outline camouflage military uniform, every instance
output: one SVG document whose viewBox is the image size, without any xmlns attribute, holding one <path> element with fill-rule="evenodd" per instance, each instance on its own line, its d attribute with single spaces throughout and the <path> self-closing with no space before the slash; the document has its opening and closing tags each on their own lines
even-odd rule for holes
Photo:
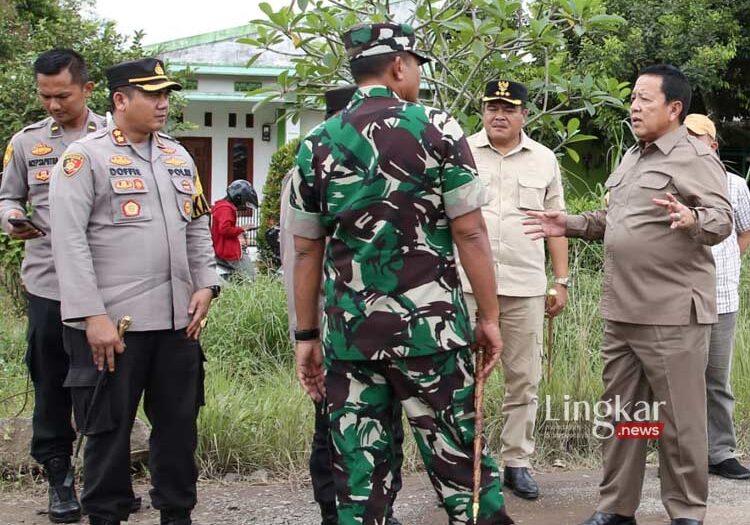
<svg viewBox="0 0 750 525">
<path fill-rule="evenodd" d="M 470 523 L 474 426 L 473 395 L 472 333 L 455 265 L 449 220 L 480 208 L 485 200 L 469 148 L 459 124 L 444 112 L 401 100 L 384 85 L 359 88 L 347 109 L 314 129 L 301 144 L 290 200 L 292 208 L 286 227 L 296 235 L 315 240 L 329 235 L 325 257 L 323 346 L 326 360 L 326 389 L 330 415 L 335 479 L 340 524 L 382 524 L 392 493 L 391 404 L 400 401 L 406 413 L 430 478 L 453 524 Z M 485 453 L 483 460 L 480 524 L 512 523 L 504 513 L 500 478 L 494 461 Z"/>
</svg>

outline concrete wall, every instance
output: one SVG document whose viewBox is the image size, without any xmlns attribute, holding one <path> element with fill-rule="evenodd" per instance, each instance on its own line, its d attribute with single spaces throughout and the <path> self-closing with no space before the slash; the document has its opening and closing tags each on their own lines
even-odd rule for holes
<svg viewBox="0 0 750 525">
<path fill-rule="evenodd" d="M 189 102 L 185 109 L 184 120 L 198 125 L 197 129 L 176 134 L 177 136 L 212 137 L 212 177 L 211 192 L 212 200 L 216 201 L 224 196 L 228 179 L 228 138 L 253 138 L 253 183 L 261 200 L 263 186 L 265 182 L 271 157 L 278 147 L 277 138 L 277 126 L 274 122 L 279 104 L 266 104 L 254 114 L 254 128 L 245 128 L 245 113 L 251 113 L 255 102 L 204 102 Z M 303 136 L 323 119 L 322 112 L 308 111 L 303 114 L 299 128 Z M 271 123 L 271 142 L 262 142 L 262 127 L 264 123 Z M 233 128 L 228 127 L 228 114 L 232 112 L 237 114 L 237 126 Z M 212 112 L 212 127 L 203 127 L 205 112 Z M 293 132 L 287 123 L 287 134 Z M 205 90 L 202 83 L 201 91 Z"/>
</svg>

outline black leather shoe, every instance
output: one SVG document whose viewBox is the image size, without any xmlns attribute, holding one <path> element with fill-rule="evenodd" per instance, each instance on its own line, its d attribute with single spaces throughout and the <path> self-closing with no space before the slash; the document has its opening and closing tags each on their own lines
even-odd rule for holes
<svg viewBox="0 0 750 525">
<path fill-rule="evenodd" d="M 510 488 L 515 495 L 521 498 L 529 500 L 537 499 L 539 495 L 539 491 L 537 483 L 530 474 L 528 468 L 524 467 L 508 467 L 506 466 L 504 470 L 504 486 Z"/>
<path fill-rule="evenodd" d="M 70 461 L 68 457 L 57 457 L 46 462 L 44 466 L 49 481 L 48 498 L 48 518 L 53 523 L 74 523 L 81 520 L 81 507 L 76 494 L 73 474 L 70 468 Z"/>
<path fill-rule="evenodd" d="M 637 525 L 635 518 L 615 514 L 596 511 L 589 519 L 579 525 Z"/>
<path fill-rule="evenodd" d="M 385 525 L 402 525 L 400 521 L 393 516 L 391 515 L 386 518 L 386 520 Z"/>
<path fill-rule="evenodd" d="M 750 479 L 750 470 L 741 465 L 736 458 L 730 458 L 717 464 L 709 465 L 709 473 L 721 476 L 730 479 L 741 480 Z"/>
<path fill-rule="evenodd" d="M 704 522 L 698 520 L 686 518 L 678 518 L 676 519 L 672 519 L 671 521 L 671 525 L 702 525 L 703 523 Z"/>
<path fill-rule="evenodd" d="M 101 518 L 94 516 L 89 516 L 89 521 L 90 525 L 120 525 L 120 521 L 111 521 Z"/>
<path fill-rule="evenodd" d="M 337 510 L 335 502 L 328 502 L 324 503 L 319 503 L 322 518 L 321 525 L 338 525 L 338 521 Z"/>
<path fill-rule="evenodd" d="M 182 509 L 173 509 L 169 510 L 160 510 L 160 521 L 161 525 L 191 525 L 192 523 L 190 510 Z"/>
</svg>

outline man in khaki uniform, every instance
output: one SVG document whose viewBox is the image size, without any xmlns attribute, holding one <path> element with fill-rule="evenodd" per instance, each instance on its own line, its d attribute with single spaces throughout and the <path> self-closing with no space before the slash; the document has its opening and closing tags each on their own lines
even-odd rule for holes
<svg viewBox="0 0 750 525">
<path fill-rule="evenodd" d="M 203 355 L 197 339 L 206 321 L 210 302 L 219 292 L 208 222 L 208 209 L 192 159 L 179 143 L 158 131 L 166 124 L 170 91 L 181 87 L 166 77 L 161 61 L 149 58 L 115 65 L 106 71 L 113 107 L 113 120 L 105 129 L 69 146 L 53 174 L 51 196 L 54 256 L 60 279 L 65 348 L 71 356 L 71 366 L 65 385 L 71 387 L 77 425 L 88 438 L 85 446 L 83 508 L 93 525 L 111 525 L 127 520 L 133 496 L 129 480 L 129 436 L 141 396 L 145 389 L 145 411 L 152 424 L 150 444 L 151 502 L 161 513 L 161 524 L 188 525 L 196 499 L 197 470 L 194 459 L 197 437 L 196 418 L 203 401 Z M 123 340 L 118 334 L 116 323 L 127 316 L 133 321 Z"/>
<path fill-rule="evenodd" d="M 4 231 L 13 238 L 26 241 L 21 275 L 27 295 L 28 345 L 26 360 L 34 387 L 35 397 L 31 454 L 45 469 L 49 484 L 49 500 L 48 517 L 52 522 L 73 522 L 80 519 L 81 509 L 76 497 L 73 476 L 68 476 L 75 433 L 71 424 L 71 398 L 63 383 L 68 370 L 69 361 L 63 347 L 58 283 L 52 256 L 48 192 L 52 171 L 67 146 L 82 136 L 103 127 L 105 120 L 88 109 L 87 101 L 92 89 L 84 59 L 75 51 L 67 49 L 54 49 L 41 54 L 36 60 L 33 68 L 40 102 L 50 116 L 28 126 L 13 136 L 5 151 L 0 189 L 0 218 Z M 30 219 L 39 230 L 28 224 L 13 225 L 9 222 L 26 219 L 26 204 L 32 207 Z"/>
<path fill-rule="evenodd" d="M 505 383 L 501 456 L 504 464 L 504 482 L 516 495 L 525 499 L 537 499 L 539 492 L 537 484 L 530 474 L 530 458 L 534 450 L 534 431 L 541 374 L 543 327 L 545 312 L 546 277 L 544 243 L 525 236 L 521 222 L 525 215 L 524 210 L 563 210 L 565 206 L 559 166 L 553 152 L 527 136 L 523 130 L 527 114 L 527 88 L 522 84 L 506 80 L 488 82 L 483 98 L 483 129 L 467 139 L 477 165 L 479 178 L 488 192 L 488 201 L 482 209 L 492 249 L 500 310 L 499 320 L 504 346 L 502 357 Z M 563 309 L 567 298 L 568 274 L 568 243 L 566 238 L 554 238 L 547 241 L 555 277 L 556 294 L 546 307 L 547 316 L 554 317 Z M 476 305 L 470 283 L 461 270 L 462 281 L 471 318 L 475 319 Z"/>
<path fill-rule="evenodd" d="M 634 525 L 644 474 L 648 441 L 627 438 L 628 418 L 664 423 L 659 444 L 662 501 L 674 525 L 700 525 L 705 515 L 708 483 L 705 369 L 711 325 L 717 321 L 715 267 L 710 245 L 715 245 L 731 233 L 733 212 L 728 198 L 724 168 L 708 146 L 689 134 L 682 124 L 690 106 L 691 88 L 683 74 L 672 66 L 657 65 L 642 70 L 631 95 L 631 123 L 639 142 L 624 155 L 622 162 L 604 183 L 611 194 L 607 209 L 570 216 L 557 212 L 528 212 L 534 218 L 524 221 L 532 238 L 568 235 L 588 239 L 604 239 L 605 263 L 601 310 L 606 323 L 602 347 L 605 390 L 602 399 L 614 405 L 615 436 L 603 441 L 603 472 L 598 509 L 583 525 Z M 636 409 L 649 406 L 650 418 L 645 410 L 637 417 Z"/>
</svg>

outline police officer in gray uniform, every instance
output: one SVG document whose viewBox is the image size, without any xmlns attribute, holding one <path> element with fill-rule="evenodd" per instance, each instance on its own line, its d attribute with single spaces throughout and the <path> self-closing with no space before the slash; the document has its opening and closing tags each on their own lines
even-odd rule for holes
<svg viewBox="0 0 750 525">
<path fill-rule="evenodd" d="M 194 458 L 197 441 L 196 415 L 203 402 L 203 355 L 198 340 L 212 300 L 219 292 L 208 222 L 208 208 L 192 158 L 178 142 L 159 131 L 167 120 L 170 91 L 182 88 L 166 76 L 162 62 L 148 58 L 116 65 L 106 71 L 113 108 L 113 120 L 103 131 L 94 133 L 69 147 L 54 172 L 51 194 L 54 257 L 60 278 L 65 347 L 72 357 L 66 385 L 71 387 L 77 424 L 88 437 L 85 448 L 82 505 L 92 525 L 111 525 L 127 520 L 133 496 L 129 480 L 129 436 L 142 393 L 145 392 L 144 409 L 152 425 L 150 444 L 151 502 L 161 513 L 161 524 L 188 525 L 196 499 L 197 469 Z M 133 322 L 121 339 L 116 324 L 129 316 Z"/>
<path fill-rule="evenodd" d="M 5 150 L 2 183 L 0 187 L 0 218 L 4 231 L 13 238 L 25 241 L 25 253 L 21 276 L 27 293 L 28 341 L 26 360 L 34 386 L 35 398 L 31 455 L 44 466 L 49 482 L 49 519 L 54 523 L 74 522 L 80 520 L 81 508 L 76 496 L 72 477 L 67 478 L 75 433 L 71 424 L 71 400 L 69 392 L 62 386 L 70 364 L 63 347 L 58 282 L 52 256 L 48 193 L 52 171 L 68 145 L 79 138 L 104 127 L 104 119 L 87 108 L 87 100 L 93 88 L 84 59 L 75 51 L 67 49 L 54 49 L 39 55 L 33 67 L 39 99 L 50 116 L 23 129 L 13 137 Z M 26 204 L 31 206 L 31 216 L 26 218 Z"/>
</svg>

